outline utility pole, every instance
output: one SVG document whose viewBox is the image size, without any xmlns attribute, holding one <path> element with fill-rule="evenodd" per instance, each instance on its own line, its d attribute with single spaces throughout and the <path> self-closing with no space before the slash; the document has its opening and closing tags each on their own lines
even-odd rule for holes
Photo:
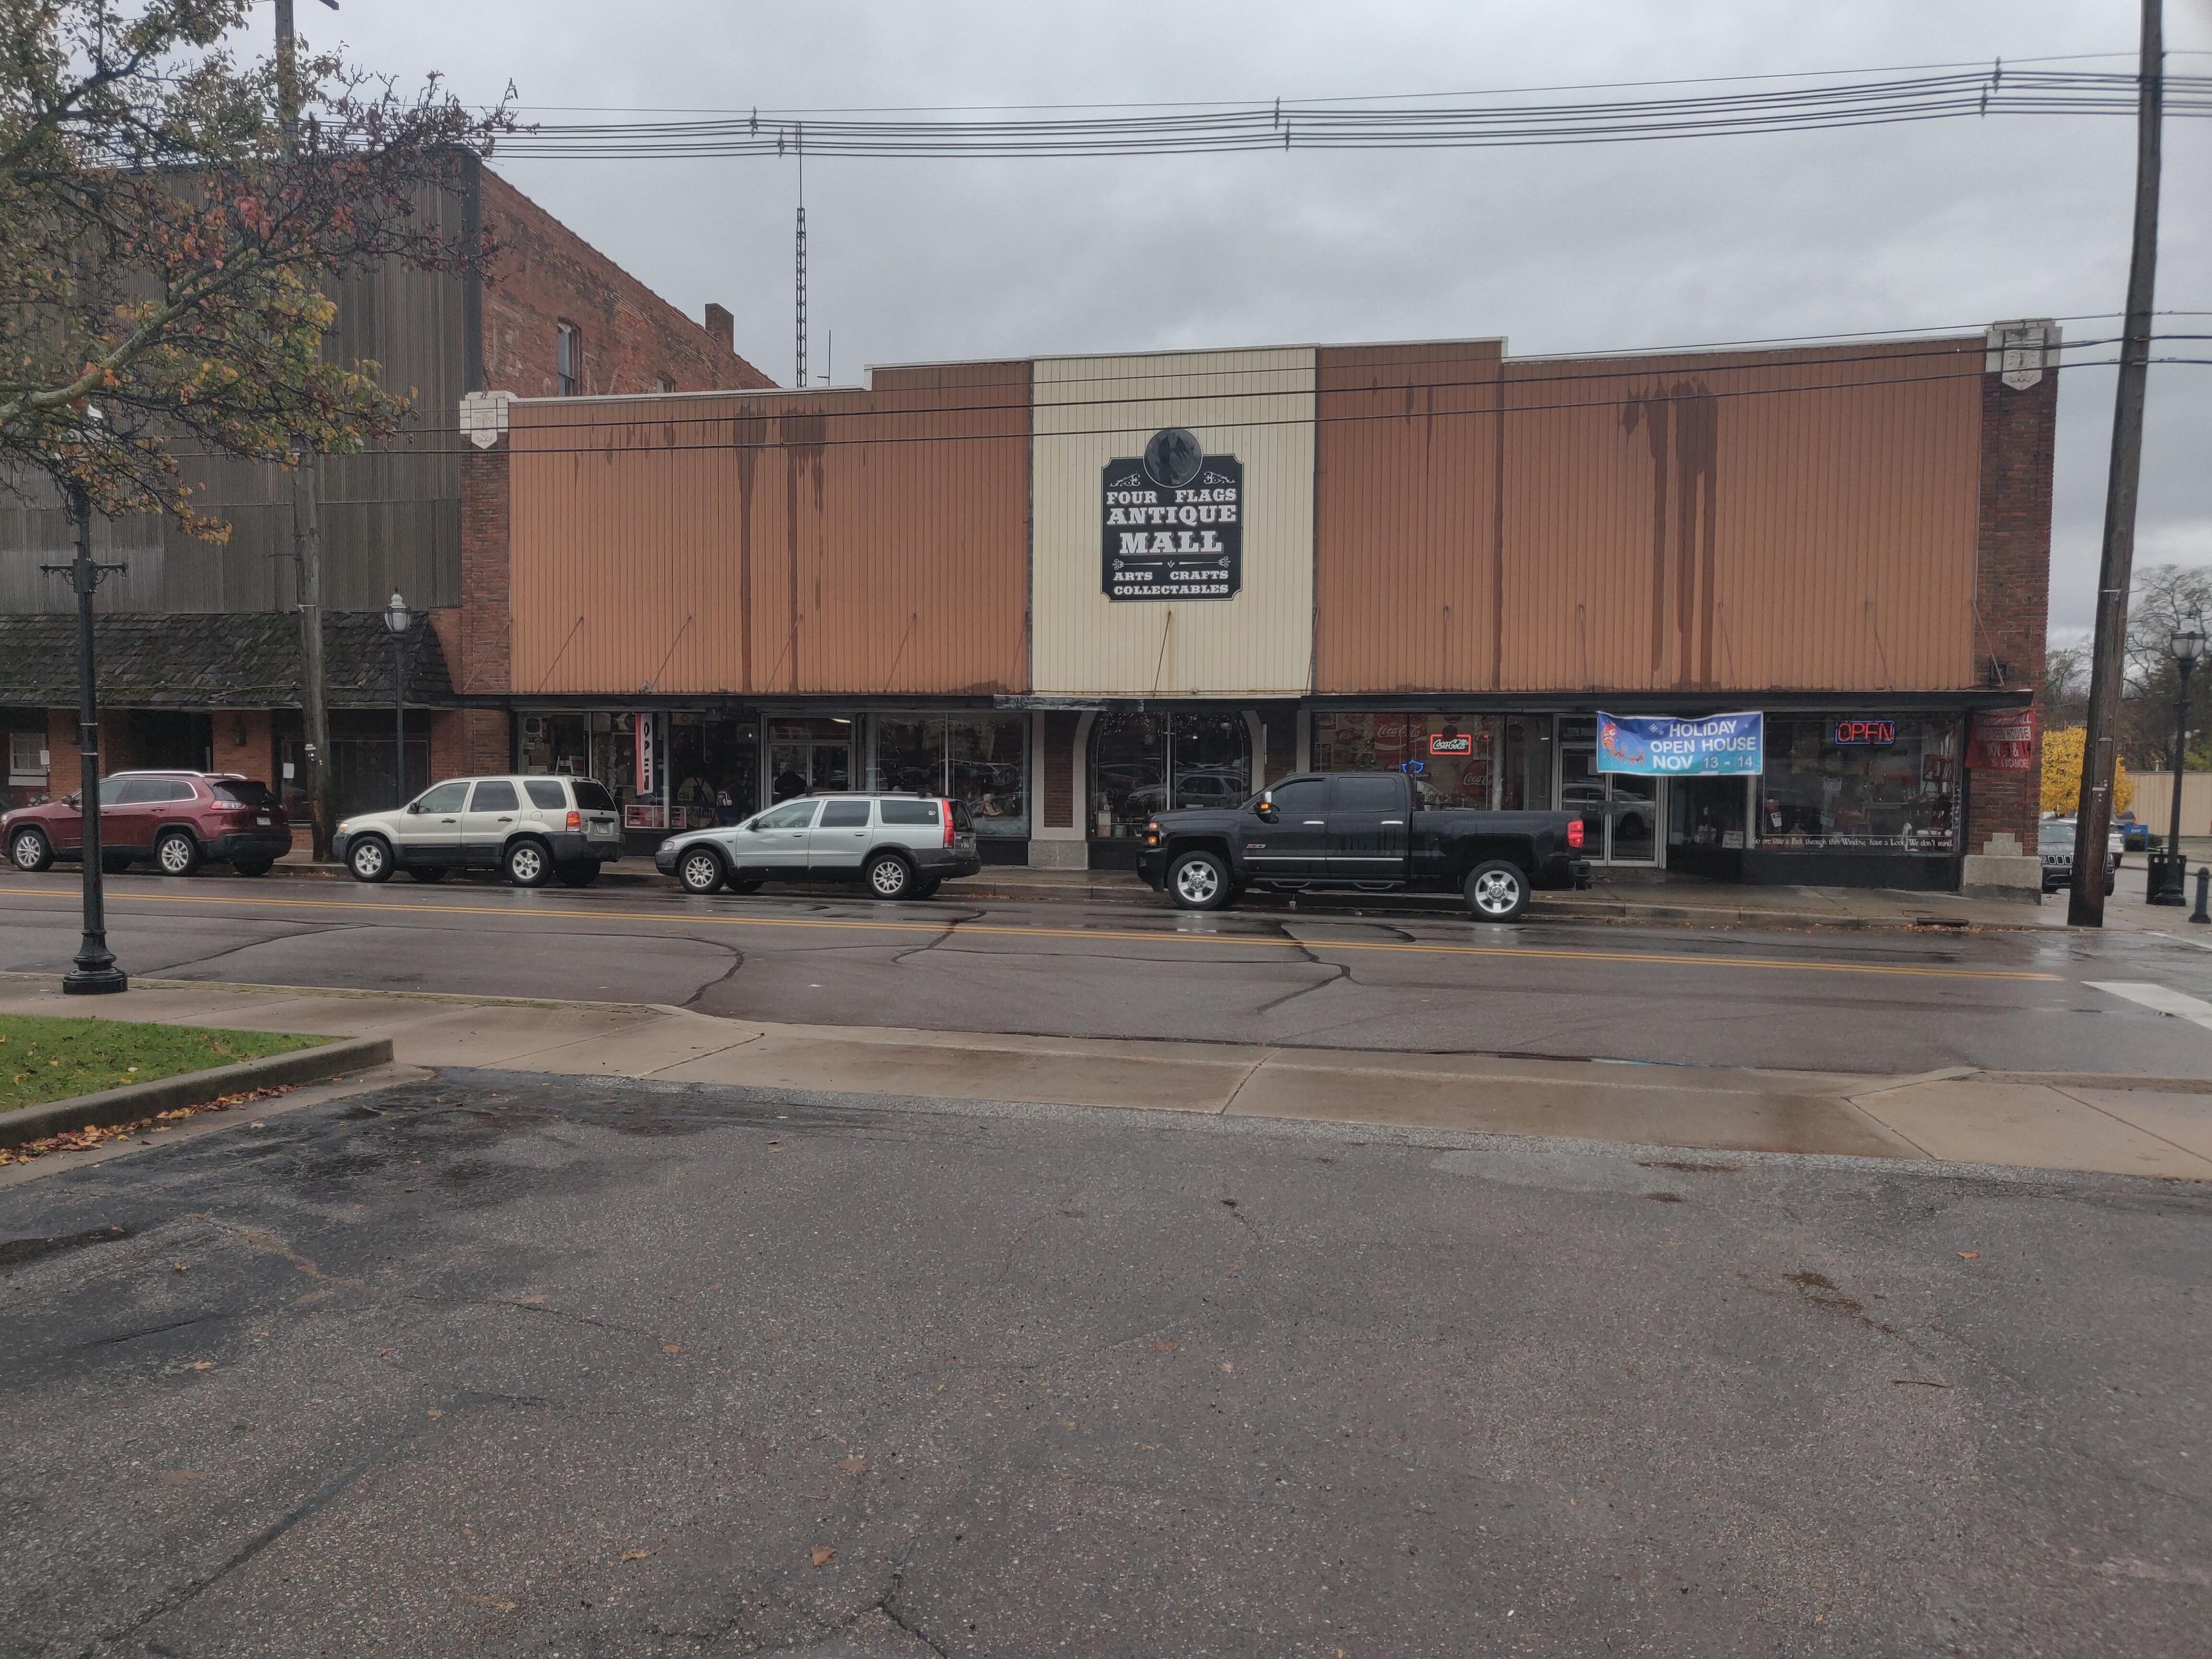
<svg viewBox="0 0 2212 1659">
<path fill-rule="evenodd" d="M 318 862 L 327 860 L 333 822 L 322 619 L 322 590 L 319 515 L 319 471 L 317 458 L 305 440 L 295 439 L 292 497 L 295 566 L 295 603 L 301 630 L 304 783 L 310 814 L 313 858 Z M 294 0 L 275 0 L 282 156 L 289 162 L 295 155 L 301 103 L 295 36 Z M 323 3 L 337 10 L 336 0 Z"/>
<path fill-rule="evenodd" d="M 803 123 L 795 129 L 795 153 L 797 157 L 799 185 L 795 243 L 796 262 L 795 298 L 796 308 L 795 386 L 801 390 L 808 386 L 807 240 L 805 210 L 804 204 Z"/>
<path fill-rule="evenodd" d="M 122 567 L 94 562 L 91 551 L 89 499 L 84 486 L 72 479 L 64 485 L 67 508 L 74 532 L 75 556 L 71 565 L 41 567 L 48 574 L 69 574 L 76 599 L 79 651 L 80 795 L 82 928 L 80 949 L 61 984 L 64 994 L 117 994 L 128 989 L 128 981 L 106 945 L 104 916 L 104 872 L 100 834 L 100 766 L 94 647 L 94 595 L 103 576 Z"/>
<path fill-rule="evenodd" d="M 2102 927 L 2116 751 L 2116 733 L 2124 672 L 2155 277 L 2162 109 L 2162 0 L 2142 0 L 2136 178 L 2130 265 L 2116 398 L 2088 705 L 2068 918 L 2069 925 Z"/>
</svg>

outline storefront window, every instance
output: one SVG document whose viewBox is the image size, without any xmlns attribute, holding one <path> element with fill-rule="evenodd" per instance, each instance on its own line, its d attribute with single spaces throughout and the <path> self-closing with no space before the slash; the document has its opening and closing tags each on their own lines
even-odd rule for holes
<svg viewBox="0 0 2212 1659">
<path fill-rule="evenodd" d="M 1252 795 L 1250 730 L 1241 711 L 1205 710 L 1170 714 L 1117 710 L 1100 714 L 1093 726 L 1089 778 L 1093 836 L 1103 840 L 1136 837 L 1151 815 L 1165 809 L 1235 807 Z"/>
<path fill-rule="evenodd" d="M 530 774 L 552 774 L 599 779 L 624 805 L 635 799 L 634 714 L 627 711 L 556 712 L 522 716 L 522 771 Z"/>
<path fill-rule="evenodd" d="M 678 711 L 669 716 L 667 765 L 673 788 L 671 829 L 735 824 L 757 809 L 759 803 L 757 723 L 749 718 L 728 719 L 712 714 Z"/>
<path fill-rule="evenodd" d="M 1408 713 L 1323 714 L 1316 718 L 1313 749 L 1314 769 L 1325 771 L 1406 771 L 1414 778 L 1425 807 L 1492 807 L 1496 775 L 1498 719 L 1486 715 Z"/>
<path fill-rule="evenodd" d="M 1794 717 L 1766 720 L 1764 774 L 1759 781 L 1758 845 L 1768 851 L 1842 850 L 1936 854 L 1955 853 L 1960 726 L 1955 720 L 1905 717 L 1879 721 Z M 1839 724 L 1853 738 L 1877 740 L 1836 743 Z"/>
<path fill-rule="evenodd" d="M 1029 832 L 1025 719 L 1017 717 L 953 716 L 947 721 L 950 775 L 947 793 L 953 801 L 967 806 L 979 836 L 1026 836 Z"/>
<path fill-rule="evenodd" d="M 1499 772 L 1500 806 L 1507 810 L 1551 810 L 1553 801 L 1554 719 L 1550 715 L 1508 715 L 1501 718 L 1502 737 Z"/>
<path fill-rule="evenodd" d="M 1025 716 L 1017 715 L 881 716 L 875 722 L 875 787 L 884 792 L 942 795 L 966 806 L 979 836 L 1024 837 L 1029 834 Z"/>
</svg>

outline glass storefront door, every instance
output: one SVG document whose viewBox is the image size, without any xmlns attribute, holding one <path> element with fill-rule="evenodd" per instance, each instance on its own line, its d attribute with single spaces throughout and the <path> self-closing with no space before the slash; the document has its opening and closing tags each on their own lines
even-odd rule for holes
<svg viewBox="0 0 2212 1659">
<path fill-rule="evenodd" d="M 1089 772 L 1091 810 L 1087 824 L 1093 842 L 1123 846 L 1132 858 L 1147 818 L 1163 809 L 1237 806 L 1252 794 L 1250 731 L 1241 712 L 1228 709 L 1167 713 L 1114 710 L 1100 714 L 1092 727 Z"/>
<path fill-rule="evenodd" d="M 806 794 L 844 792 L 853 788 L 853 725 L 849 720 L 787 718 L 769 721 L 768 774 L 772 803 Z"/>
<path fill-rule="evenodd" d="M 1659 819 L 1663 779 L 1599 772 L 1596 767 L 1595 720 L 1585 717 L 1562 719 L 1559 733 L 1560 809 L 1579 814 L 1584 825 L 1584 855 L 1593 861 L 1615 865 L 1652 865 L 1657 861 Z"/>
</svg>

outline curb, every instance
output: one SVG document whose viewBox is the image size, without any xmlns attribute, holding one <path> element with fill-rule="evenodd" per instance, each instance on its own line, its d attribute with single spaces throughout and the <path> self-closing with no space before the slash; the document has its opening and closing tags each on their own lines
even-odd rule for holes
<svg viewBox="0 0 2212 1659">
<path fill-rule="evenodd" d="M 392 1062 L 393 1045 L 390 1037 L 365 1037 L 337 1041 L 300 1050 L 27 1107 L 0 1114 L 0 1146 L 11 1146 L 92 1125 L 136 1121 L 225 1095 L 265 1087 L 316 1082 L 343 1073 Z"/>
<path fill-rule="evenodd" d="M 1835 931 L 2038 931 L 2043 925 L 2036 919 L 1996 921 L 1935 915 L 1869 917 L 1825 912 L 1774 911 L 1758 908 L 1634 904 L 1611 899 L 1565 900 L 1532 896 L 1525 919 L 1541 921 L 1680 925 L 1720 928 L 1823 929 Z M 1068 902 L 1160 909 L 1171 908 L 1164 896 L 1146 889 L 1085 883 L 1006 884 L 980 877 L 948 880 L 941 896 L 971 902 Z M 1297 909 L 1323 915 L 1343 910 L 1365 915 L 1464 915 L 1464 905 L 1455 896 L 1303 894 Z M 599 880 L 606 886 L 645 888 L 667 885 L 666 878 L 648 869 L 605 870 Z M 348 877 L 343 866 L 277 863 L 270 872 L 296 879 L 331 880 Z M 848 890 L 829 885 L 786 884 L 792 897 L 836 896 Z"/>
</svg>

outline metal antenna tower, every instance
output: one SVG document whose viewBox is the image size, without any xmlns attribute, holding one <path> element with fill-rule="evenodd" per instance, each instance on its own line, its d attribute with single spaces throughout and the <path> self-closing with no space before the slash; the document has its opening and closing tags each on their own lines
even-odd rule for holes
<svg viewBox="0 0 2212 1659">
<path fill-rule="evenodd" d="M 796 386 L 803 390 L 808 385 L 807 291 L 807 239 L 805 210 L 804 202 L 803 123 L 795 128 L 795 149 L 798 163 L 799 192 L 796 222 L 795 263 L 796 342 L 795 356 Z"/>
</svg>

